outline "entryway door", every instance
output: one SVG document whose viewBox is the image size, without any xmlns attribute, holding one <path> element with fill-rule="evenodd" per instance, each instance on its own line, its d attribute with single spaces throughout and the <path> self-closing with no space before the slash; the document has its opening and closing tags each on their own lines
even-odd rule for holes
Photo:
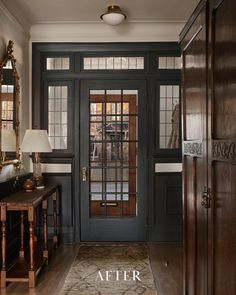
<svg viewBox="0 0 236 295">
<path fill-rule="evenodd" d="M 123 80 L 85 80 L 81 82 L 80 93 L 80 167 L 81 174 L 80 185 L 81 209 L 81 241 L 145 241 L 147 229 L 146 220 L 146 180 L 147 176 L 146 159 L 146 130 L 147 126 L 146 113 L 146 90 L 145 81 Z"/>
</svg>

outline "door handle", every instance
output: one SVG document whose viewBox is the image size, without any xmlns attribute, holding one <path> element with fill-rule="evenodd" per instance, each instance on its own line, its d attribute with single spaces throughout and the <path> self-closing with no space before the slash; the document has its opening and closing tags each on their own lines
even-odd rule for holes
<svg viewBox="0 0 236 295">
<path fill-rule="evenodd" d="M 210 208 L 210 203 L 211 199 L 210 194 L 211 193 L 210 188 L 204 187 L 202 194 L 202 198 L 201 205 L 205 208 L 207 209 Z"/>
<path fill-rule="evenodd" d="M 81 171 L 82 178 L 81 176 L 82 180 L 83 181 L 87 181 L 87 167 L 82 167 L 82 173 Z"/>
</svg>

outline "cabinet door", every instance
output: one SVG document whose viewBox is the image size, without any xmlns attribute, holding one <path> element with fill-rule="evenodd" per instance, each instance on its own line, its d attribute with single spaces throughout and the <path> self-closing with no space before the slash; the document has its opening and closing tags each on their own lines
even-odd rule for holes
<svg viewBox="0 0 236 295">
<path fill-rule="evenodd" d="M 187 29 L 181 43 L 182 48 L 183 66 L 183 87 L 182 91 L 183 101 L 182 107 L 183 125 L 183 162 L 184 166 L 183 177 L 183 197 L 184 219 L 184 245 L 185 249 L 184 272 L 184 286 L 185 294 L 192 295 L 206 294 L 207 282 L 207 207 L 203 193 L 207 186 L 207 140 L 206 129 L 207 77 L 206 63 L 207 55 L 206 49 L 207 47 L 207 28 L 206 19 L 207 7 L 205 3 L 201 2 L 194 14 L 195 19 Z"/>
<path fill-rule="evenodd" d="M 236 120 L 236 20 L 235 16 L 236 6 L 236 0 L 225 0 L 221 1 L 215 1 L 215 5 L 212 13 L 212 53 L 213 75 L 212 102 L 212 106 L 209 110 L 212 117 L 209 135 L 212 136 L 209 148 L 209 153 L 211 156 L 209 162 L 209 167 L 212 195 L 212 207 L 209 218 L 211 239 L 209 254 L 209 275 L 210 281 L 208 294 L 213 295 L 219 295 L 224 294 L 231 295 L 236 294 L 236 232 Z"/>
</svg>

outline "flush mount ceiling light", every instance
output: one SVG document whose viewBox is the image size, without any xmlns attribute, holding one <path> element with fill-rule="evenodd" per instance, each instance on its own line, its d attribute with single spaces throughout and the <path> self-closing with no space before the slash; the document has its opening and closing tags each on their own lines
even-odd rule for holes
<svg viewBox="0 0 236 295">
<path fill-rule="evenodd" d="M 120 24 L 126 17 L 126 16 L 121 10 L 119 6 L 115 5 L 111 5 L 107 7 L 107 12 L 101 15 L 100 18 L 106 23 L 113 26 Z"/>
</svg>

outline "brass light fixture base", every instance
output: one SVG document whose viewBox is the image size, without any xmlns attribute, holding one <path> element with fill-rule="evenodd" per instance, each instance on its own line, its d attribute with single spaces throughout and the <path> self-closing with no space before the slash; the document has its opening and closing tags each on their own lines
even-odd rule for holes
<svg viewBox="0 0 236 295">
<path fill-rule="evenodd" d="M 118 5 L 110 5 L 109 7 L 108 5 L 107 11 L 100 16 L 101 19 L 107 23 L 111 25 L 115 25 L 119 24 L 124 20 L 126 19 L 126 15 L 122 11 Z M 111 19 L 112 15 L 114 20 L 115 14 L 116 16 L 117 14 L 116 19 L 119 15 L 120 17 L 121 18 L 116 21 L 118 22 L 111 20 L 110 21 L 107 19 L 108 20 L 104 19 L 109 17 L 107 16 L 110 16 Z"/>
<path fill-rule="evenodd" d="M 124 17 L 125 19 L 126 17 L 127 16 L 123 13 L 118 5 L 110 5 L 109 7 L 108 5 L 107 12 L 103 13 L 100 17 L 103 21 L 103 16 L 107 14 L 114 13 L 122 14 Z"/>
</svg>

